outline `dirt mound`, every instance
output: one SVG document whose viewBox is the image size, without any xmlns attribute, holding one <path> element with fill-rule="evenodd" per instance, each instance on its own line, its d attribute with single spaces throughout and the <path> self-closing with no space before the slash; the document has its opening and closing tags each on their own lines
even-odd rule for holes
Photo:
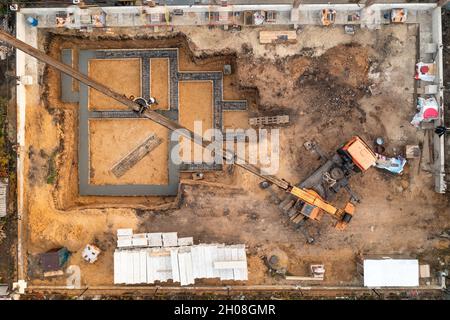
<svg viewBox="0 0 450 320">
<path fill-rule="evenodd" d="M 369 59 L 368 48 L 356 44 L 338 45 L 327 51 L 321 56 L 313 58 L 304 53 L 284 59 L 277 59 L 274 64 L 261 58 L 253 59 L 247 55 L 240 58 L 239 69 L 239 77 L 241 86 L 253 86 L 259 89 L 261 105 L 274 105 L 309 112 L 317 111 L 335 116 L 339 113 L 345 116 L 353 109 L 359 109 L 358 100 L 367 92 L 368 82 Z"/>
<path fill-rule="evenodd" d="M 359 45 L 342 45 L 329 50 L 322 56 L 314 60 L 298 79 L 296 85 L 300 88 L 307 88 L 307 91 L 311 93 L 308 100 L 312 112 L 319 112 L 333 117 L 340 116 L 350 116 L 354 109 L 360 112 L 359 117 L 360 122 L 364 122 L 366 116 L 360 107 L 358 102 L 368 91 L 368 78 L 369 60 L 367 50 Z"/>
<path fill-rule="evenodd" d="M 338 81 L 353 87 L 358 87 L 366 83 L 367 81 L 369 66 L 368 49 L 357 44 L 346 44 L 337 46 L 329 50 L 323 55 L 317 59 L 319 63 L 318 67 L 325 73 L 328 73 L 332 76 L 336 77 Z"/>
</svg>

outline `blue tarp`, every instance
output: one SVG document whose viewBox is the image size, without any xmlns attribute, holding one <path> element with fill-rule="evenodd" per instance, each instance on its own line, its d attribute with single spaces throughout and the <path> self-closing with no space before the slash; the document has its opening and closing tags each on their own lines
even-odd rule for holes
<svg viewBox="0 0 450 320">
<path fill-rule="evenodd" d="M 403 170 L 404 167 L 406 163 L 406 159 L 400 156 L 389 158 L 379 154 L 377 154 L 377 160 L 375 166 L 379 168 L 384 169 L 392 173 L 396 174 L 400 174 Z"/>
</svg>

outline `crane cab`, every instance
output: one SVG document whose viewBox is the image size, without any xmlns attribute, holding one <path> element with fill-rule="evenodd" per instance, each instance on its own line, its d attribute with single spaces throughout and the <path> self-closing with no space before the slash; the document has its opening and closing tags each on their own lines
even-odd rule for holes
<svg viewBox="0 0 450 320">
<path fill-rule="evenodd" d="M 349 164 L 354 164 L 354 170 L 364 172 L 376 163 L 377 158 L 375 152 L 368 146 L 366 142 L 359 137 L 355 135 L 353 138 L 337 151 L 341 156 L 343 160 Z"/>
</svg>

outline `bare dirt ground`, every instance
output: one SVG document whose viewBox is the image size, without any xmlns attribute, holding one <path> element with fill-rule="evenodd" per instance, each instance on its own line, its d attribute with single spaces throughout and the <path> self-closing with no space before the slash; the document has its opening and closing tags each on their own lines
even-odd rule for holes
<svg viewBox="0 0 450 320">
<path fill-rule="evenodd" d="M 98 59 L 89 60 L 88 69 L 88 74 L 94 79 L 102 83 L 107 83 L 109 87 L 117 92 L 130 96 L 132 95 L 136 97 L 141 96 L 141 85 L 140 81 L 141 77 L 141 67 L 139 59 L 130 59 L 126 60 L 116 59 L 110 59 L 106 60 Z M 112 110 L 116 109 L 121 110 L 127 110 L 126 106 L 119 103 L 113 99 L 91 88 L 89 90 L 89 109 L 94 110 Z"/>
<path fill-rule="evenodd" d="M 410 161 L 402 176 L 395 176 L 373 169 L 352 180 L 352 187 L 363 199 L 349 228 L 344 232 L 333 230 L 331 218 L 325 217 L 320 224 L 308 223 L 307 228 L 316 238 L 315 245 L 306 245 L 304 236 L 289 225 L 267 192 L 258 188 L 259 179 L 238 168 L 205 175 L 207 181 L 217 186 L 185 185 L 182 190 L 180 207 L 172 210 L 144 210 L 140 205 L 154 206 L 171 200 L 118 198 L 104 199 L 111 207 L 95 208 L 94 201 L 77 199 L 75 171 L 76 111 L 73 105 L 59 103 L 57 90 L 48 92 L 49 110 L 39 98 L 37 89 L 28 96 L 27 146 L 34 151 L 26 163 L 27 252 L 31 255 L 58 246 L 66 246 L 74 253 L 69 263 L 81 266 L 82 282 L 91 285 L 112 285 L 112 256 L 115 230 L 120 227 L 130 227 L 139 232 L 177 231 L 180 236 L 193 236 L 196 242 L 244 243 L 248 246 L 249 284 L 280 284 L 286 281 L 270 275 L 263 258 L 275 250 L 284 252 L 288 258 L 288 272 L 297 275 L 306 275 L 310 263 L 324 263 L 326 270 L 325 284 L 342 285 L 360 284 L 354 259 L 358 253 L 419 257 L 436 272 L 448 263 L 449 241 L 438 238 L 439 231 L 449 227 L 448 198 L 434 193 L 431 174 L 420 171 L 418 160 Z M 294 45 L 262 46 L 258 44 L 257 28 L 234 33 L 204 28 L 184 28 L 188 43 L 193 53 L 179 65 L 186 70 L 215 70 L 222 70 L 224 61 L 231 63 L 236 71 L 234 76 L 228 79 L 231 88 L 247 90 L 250 101 L 249 116 L 285 113 L 291 114 L 291 125 L 281 129 L 279 177 L 295 183 L 299 182 L 320 165 L 316 156 L 304 150 L 303 143 L 314 138 L 329 154 L 356 133 L 371 142 L 378 136 L 384 136 L 386 143 L 386 154 L 391 156 L 404 152 L 404 145 L 422 143 L 422 134 L 408 124 L 415 112 L 413 100 L 416 26 L 397 25 L 375 31 L 359 30 L 353 38 L 338 28 L 325 29 L 309 26 L 300 31 L 298 43 Z M 104 251 L 97 264 L 89 265 L 80 260 L 80 252 L 87 243 L 97 243 Z M 49 156 L 56 151 L 59 174 L 56 186 L 45 183 Z M 71 41 L 66 38 L 63 43 L 56 41 L 49 47 L 56 56 L 61 45 L 69 47 L 75 43 L 100 47 L 113 43 Z M 120 46 L 132 48 L 145 47 L 155 42 L 123 40 Z M 179 38 L 170 38 L 159 46 L 187 48 Z M 225 99 L 239 98 L 234 90 L 226 89 L 224 95 Z M 32 279 L 30 283 L 64 283 L 64 279 L 51 281 Z M 58 76 L 50 70 L 47 75 L 51 81 L 58 81 Z M 251 96 L 255 88 L 259 94 L 255 102 Z M 124 205 L 141 209 L 117 208 Z M 202 281 L 198 283 L 215 284 L 215 281 Z M 100 40 L 93 34 L 90 40 Z M 135 37 L 146 37 L 138 32 Z M 67 193 L 63 198 L 58 192 Z"/>
<path fill-rule="evenodd" d="M 223 125 L 225 130 L 228 129 L 233 129 L 237 128 L 242 129 L 246 129 L 250 127 L 249 123 L 249 119 L 248 112 L 236 111 L 225 111 L 223 114 Z"/>
<path fill-rule="evenodd" d="M 158 102 L 157 109 L 165 110 L 169 109 L 169 59 L 150 59 L 150 68 L 151 72 L 150 81 L 150 89 L 151 95 L 158 98 L 157 100 Z"/>
</svg>

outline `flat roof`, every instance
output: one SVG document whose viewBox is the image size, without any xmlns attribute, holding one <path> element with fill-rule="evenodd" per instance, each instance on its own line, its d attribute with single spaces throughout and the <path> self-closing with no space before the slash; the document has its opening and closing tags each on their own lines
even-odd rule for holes
<svg viewBox="0 0 450 320">
<path fill-rule="evenodd" d="M 419 286 L 419 264 L 418 260 L 410 259 L 380 259 L 378 260 L 364 260 L 364 286 L 369 287 L 414 287 Z"/>
</svg>

